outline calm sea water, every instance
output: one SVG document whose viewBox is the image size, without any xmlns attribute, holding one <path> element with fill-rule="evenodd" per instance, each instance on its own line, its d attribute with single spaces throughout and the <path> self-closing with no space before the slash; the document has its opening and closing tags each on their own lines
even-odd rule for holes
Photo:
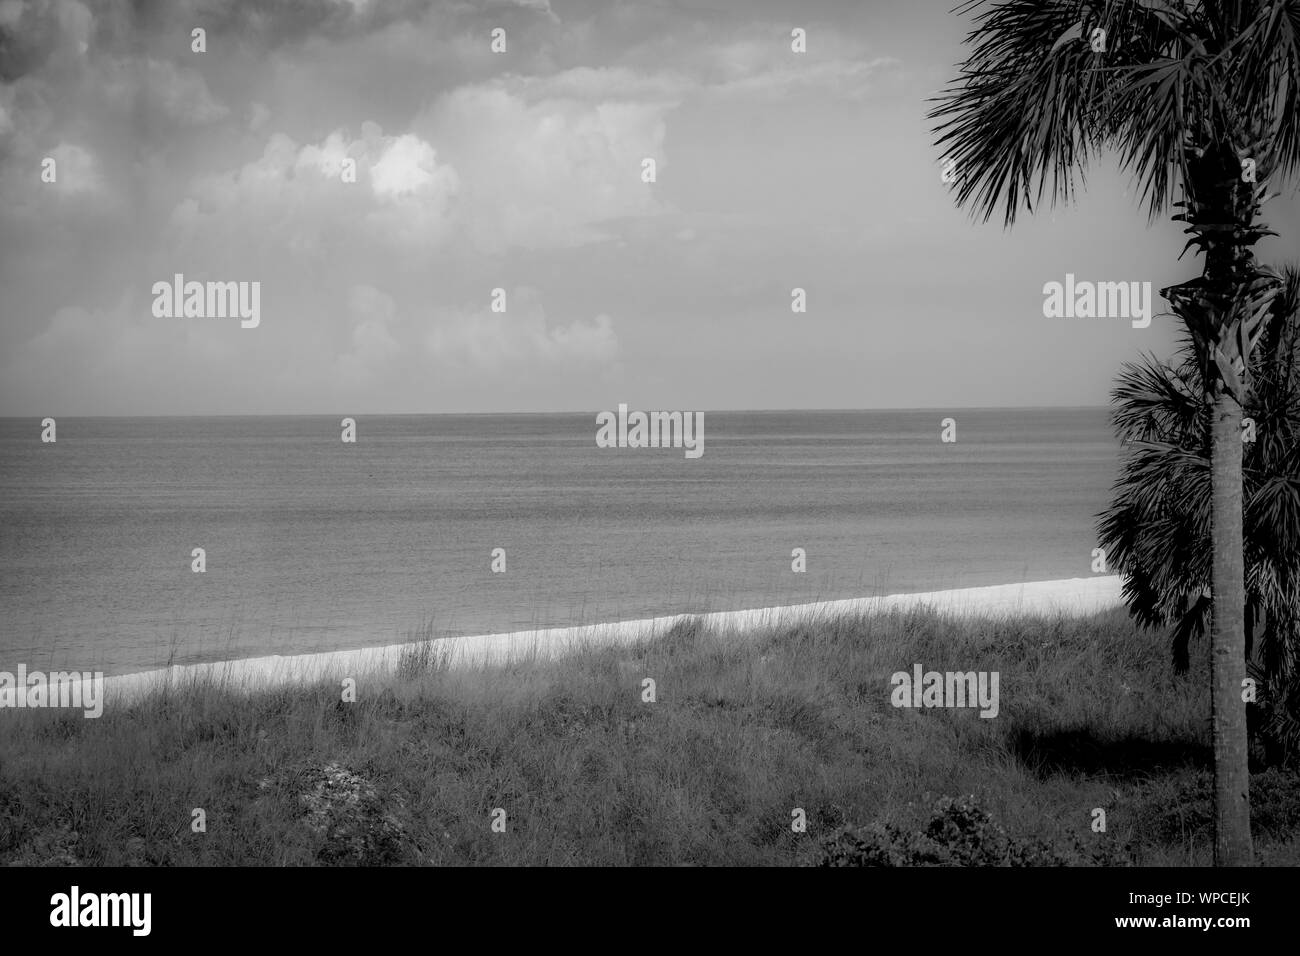
<svg viewBox="0 0 1300 956">
<path fill-rule="evenodd" d="M 1105 410 L 1020 410 L 706 413 L 704 457 L 688 461 L 680 449 L 597 449 L 595 415 L 358 416 L 358 444 L 340 442 L 339 417 L 58 419 L 57 444 L 42 444 L 37 419 L 0 419 L 0 670 L 14 665 L 120 673 L 177 663 L 340 649 L 412 639 L 422 626 L 444 637 L 870 595 L 1089 575 L 1095 513 L 1105 506 L 1118 461 Z M 939 442 L 940 420 L 951 413 L 959 424 L 956 444 Z M 791 549 L 807 551 L 807 574 L 791 573 Z M 506 549 L 507 573 L 490 573 L 490 552 Z M 191 573 L 194 547 L 206 549 L 207 573 Z"/>
</svg>

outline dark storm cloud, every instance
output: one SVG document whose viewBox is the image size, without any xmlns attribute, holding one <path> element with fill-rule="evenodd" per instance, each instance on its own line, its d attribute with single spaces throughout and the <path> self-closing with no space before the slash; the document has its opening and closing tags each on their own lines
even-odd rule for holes
<svg viewBox="0 0 1300 956">
<path fill-rule="evenodd" d="M 308 37 L 319 36 L 341 39 L 363 35 L 399 22 L 419 19 L 432 5 L 428 0 L 389 0 L 352 3 L 348 0 L 194 0 L 188 15 L 195 24 L 204 26 L 213 34 L 238 36 L 241 41 L 257 43 L 271 50 Z"/>
<path fill-rule="evenodd" d="M 50 2 L 23 5 L 17 18 L 9 22 L 0 22 L 0 82 L 11 83 L 33 71 L 40 69 L 51 57 L 60 44 L 63 34 L 57 4 Z"/>
</svg>

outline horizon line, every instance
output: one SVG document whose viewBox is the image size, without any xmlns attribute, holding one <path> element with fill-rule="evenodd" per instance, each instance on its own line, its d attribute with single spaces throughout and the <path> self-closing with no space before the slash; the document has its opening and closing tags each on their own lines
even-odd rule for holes
<svg viewBox="0 0 1300 956">
<path fill-rule="evenodd" d="M 332 417 L 338 413 L 346 416 L 395 417 L 512 416 L 533 415 L 593 415 L 610 409 L 563 410 L 447 411 L 411 412 L 337 410 L 333 411 L 210 413 L 203 412 L 176 414 L 81 414 L 73 412 L 37 413 L 22 415 L 0 414 L 0 420 L 22 420 L 39 417 L 62 417 L 84 419 L 124 419 L 153 418 L 164 419 L 211 418 Z M 994 411 L 1033 411 L 1108 410 L 1110 405 L 1071 405 L 969 406 L 952 405 L 864 407 L 778 408 L 648 409 L 632 408 L 631 403 L 621 403 L 636 411 L 686 411 L 710 414 L 780 413 L 887 412 Z"/>
</svg>

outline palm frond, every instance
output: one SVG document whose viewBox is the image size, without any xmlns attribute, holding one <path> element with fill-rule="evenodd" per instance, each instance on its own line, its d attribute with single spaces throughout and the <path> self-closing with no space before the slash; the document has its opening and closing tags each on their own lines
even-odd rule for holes
<svg viewBox="0 0 1300 956">
<path fill-rule="evenodd" d="M 1204 634 L 1214 605 L 1211 593 L 1211 491 L 1208 432 L 1211 402 L 1190 332 L 1172 363 L 1147 355 L 1122 367 L 1111 394 L 1113 430 L 1126 443 L 1110 506 L 1098 516 L 1098 541 L 1124 580 L 1123 597 L 1133 618 L 1145 627 L 1168 627 L 1175 670 L 1186 669 L 1191 644 Z M 1280 285 L 1260 322 L 1247 376 L 1252 385 L 1242 414 L 1256 419 L 1256 441 L 1243 446 L 1243 533 L 1249 645 L 1256 669 L 1271 686 L 1265 705 L 1264 731 L 1275 736 L 1299 727 L 1300 687 L 1300 440 L 1300 295 L 1300 269 L 1291 265 L 1278 273 Z M 1295 708 L 1281 716 L 1277 708 Z"/>
<path fill-rule="evenodd" d="M 1000 209 L 1008 227 L 1022 208 L 1030 212 L 1043 201 L 1070 202 L 1093 154 L 1111 148 L 1134 177 L 1152 220 L 1174 204 L 1190 163 L 1189 143 L 1230 142 L 1241 157 L 1255 160 L 1265 179 L 1274 172 L 1291 176 L 1300 164 L 1300 0 L 1235 0 L 1229 3 L 1189 0 L 970 0 L 957 10 L 975 17 L 967 42 L 971 52 L 930 113 L 943 155 L 957 163 L 956 202 L 986 221 Z M 1089 40 L 1096 29 L 1105 30 L 1105 50 L 1094 50 Z"/>
</svg>

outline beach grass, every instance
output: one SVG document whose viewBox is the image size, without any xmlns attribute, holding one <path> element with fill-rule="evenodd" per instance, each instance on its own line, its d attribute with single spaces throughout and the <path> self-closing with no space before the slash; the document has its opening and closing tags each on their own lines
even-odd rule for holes
<svg viewBox="0 0 1300 956">
<path fill-rule="evenodd" d="M 1075 865 L 1208 865 L 1212 858 L 1211 768 L 1204 649 L 1186 677 L 1172 674 L 1165 638 L 1136 629 L 1122 609 L 1086 616 L 956 617 L 915 609 L 743 632 L 712 631 L 693 620 L 635 646 L 582 648 L 560 659 L 453 669 L 435 641 L 408 650 L 395 672 L 358 677 L 355 702 L 344 702 L 338 682 L 241 692 L 206 681 L 158 692 L 89 720 L 76 711 L 0 712 L 0 863 L 38 865 L 785 865 L 876 862 L 1039 862 Z M 1267 865 L 1300 865 L 1300 778 L 1276 767 L 1253 775 L 1252 793 L 1257 860 Z M 999 715 L 983 719 L 975 709 L 893 707 L 890 677 L 919 663 L 927 670 L 999 672 Z M 1094 830 L 1097 807 L 1105 811 L 1105 832 Z"/>
</svg>

